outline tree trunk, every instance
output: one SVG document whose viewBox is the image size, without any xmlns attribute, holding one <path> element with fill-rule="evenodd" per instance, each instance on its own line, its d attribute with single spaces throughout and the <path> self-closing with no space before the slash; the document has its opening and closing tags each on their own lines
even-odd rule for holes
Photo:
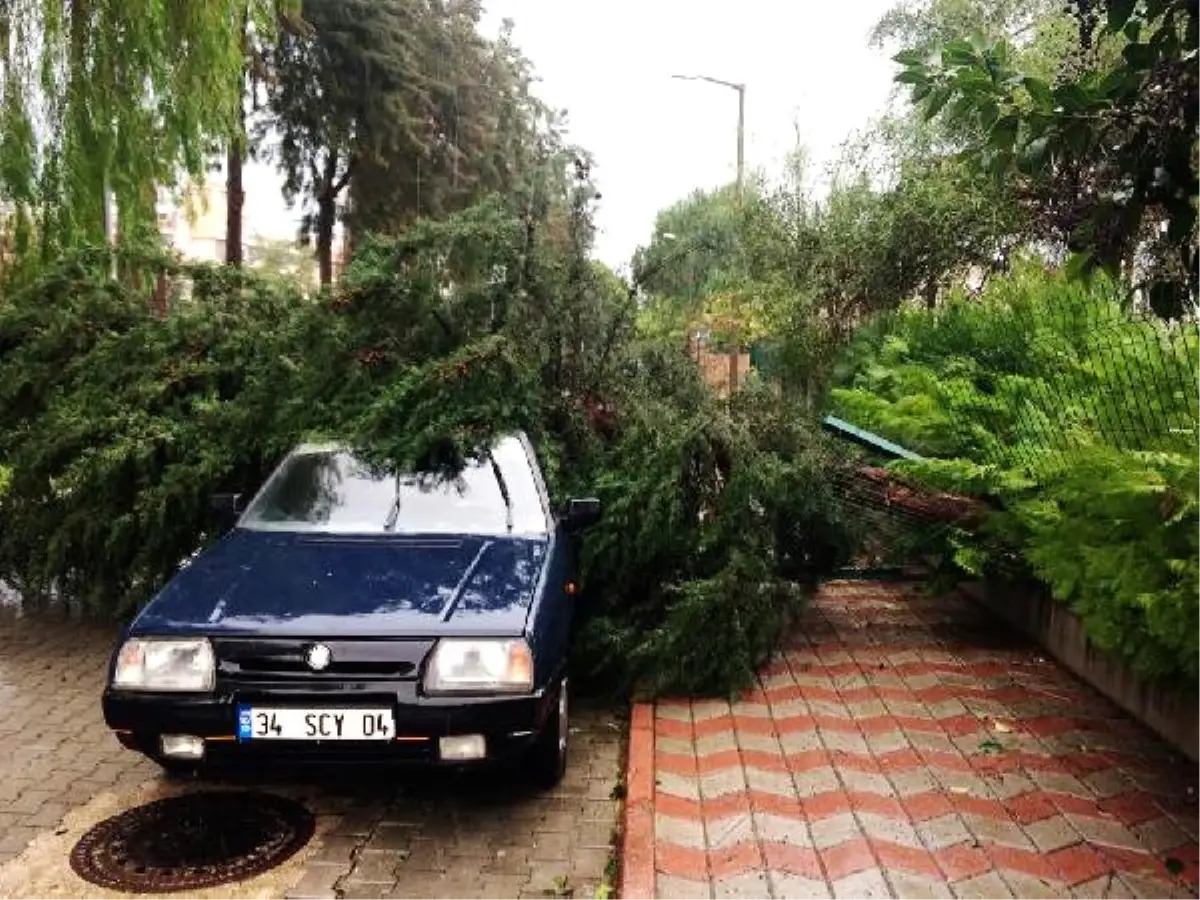
<svg viewBox="0 0 1200 900">
<path fill-rule="evenodd" d="M 170 285 L 165 270 L 159 270 L 156 277 L 151 303 L 152 313 L 159 318 L 165 318 L 168 312 L 168 301 Z"/>
<path fill-rule="evenodd" d="M 237 130 L 230 142 L 227 154 L 227 211 L 225 263 L 240 268 L 243 263 L 243 215 L 245 195 L 243 185 L 243 167 L 246 144 L 246 131 L 244 97 L 240 97 L 238 103 L 238 113 Z M 244 86 L 246 78 L 245 48 L 248 24 L 248 10 L 243 6 L 241 29 L 243 48 L 242 81 Z"/>
<path fill-rule="evenodd" d="M 227 210 L 225 262 L 229 265 L 239 267 L 243 265 L 243 212 L 245 196 L 243 186 L 243 139 L 239 136 L 231 141 L 227 155 Z"/>
<path fill-rule="evenodd" d="M 938 293 L 938 284 L 937 279 L 931 276 L 926 283 L 924 287 L 923 294 L 924 301 L 928 309 L 932 309 L 936 308 Z"/>
<path fill-rule="evenodd" d="M 327 189 L 318 196 L 318 209 L 316 225 L 316 235 L 320 285 L 324 287 L 332 283 L 333 276 L 332 265 L 332 248 L 333 234 L 336 216 L 336 197 Z"/>
<path fill-rule="evenodd" d="M 338 152 L 330 151 L 326 158 L 319 188 L 316 192 L 317 198 L 316 236 L 320 283 L 322 287 L 331 284 L 333 279 L 332 245 L 337 212 L 336 204 L 338 195 L 348 182 L 351 169 L 348 165 L 341 178 L 338 177 L 339 157 Z"/>
</svg>

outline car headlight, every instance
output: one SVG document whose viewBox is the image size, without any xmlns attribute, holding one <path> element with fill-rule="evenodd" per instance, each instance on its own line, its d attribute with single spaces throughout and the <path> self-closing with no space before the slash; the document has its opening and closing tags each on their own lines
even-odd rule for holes
<svg viewBox="0 0 1200 900">
<path fill-rule="evenodd" d="M 206 639 L 131 638 L 122 645 L 117 656 L 112 682 L 114 688 L 130 690 L 196 692 L 212 691 L 215 679 L 215 659 L 210 642 Z"/>
<path fill-rule="evenodd" d="M 533 690 L 533 666 L 532 655 L 526 640 L 519 639 L 443 639 L 438 642 L 427 667 L 425 677 L 425 689 L 429 694 L 448 693 L 518 693 Z"/>
</svg>

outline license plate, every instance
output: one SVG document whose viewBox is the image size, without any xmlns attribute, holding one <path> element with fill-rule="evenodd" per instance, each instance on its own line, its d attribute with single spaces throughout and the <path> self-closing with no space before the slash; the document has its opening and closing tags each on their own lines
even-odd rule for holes
<svg viewBox="0 0 1200 900">
<path fill-rule="evenodd" d="M 363 741 L 386 741 L 395 737 L 393 710 L 381 708 L 366 709 L 314 708 L 272 708 L 241 706 L 238 710 L 238 740 L 288 740 L 311 741 L 340 740 Z"/>
</svg>

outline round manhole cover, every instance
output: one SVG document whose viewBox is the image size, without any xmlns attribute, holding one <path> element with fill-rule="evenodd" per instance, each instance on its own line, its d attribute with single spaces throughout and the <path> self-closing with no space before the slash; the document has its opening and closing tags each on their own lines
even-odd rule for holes
<svg viewBox="0 0 1200 900">
<path fill-rule="evenodd" d="M 303 805 L 271 793 L 231 792 L 196 792 L 164 799 L 134 808 L 97 824 L 82 837 L 71 852 L 70 865 L 81 878 L 107 888 L 136 893 L 159 893 L 199 889 L 249 878 L 275 867 L 303 847 L 313 835 L 316 820 Z"/>
</svg>

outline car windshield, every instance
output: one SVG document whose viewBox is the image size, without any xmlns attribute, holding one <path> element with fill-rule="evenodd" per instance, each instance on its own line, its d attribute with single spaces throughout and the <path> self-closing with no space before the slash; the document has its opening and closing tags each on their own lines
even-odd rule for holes
<svg viewBox="0 0 1200 900">
<path fill-rule="evenodd" d="M 489 457 L 467 465 L 456 480 L 383 471 L 371 467 L 343 448 L 305 448 L 292 453 L 279 467 L 247 509 L 238 525 L 251 530 L 361 534 L 413 533 L 545 533 L 547 525 L 545 511 L 521 443 L 513 438 L 500 442 Z"/>
</svg>

